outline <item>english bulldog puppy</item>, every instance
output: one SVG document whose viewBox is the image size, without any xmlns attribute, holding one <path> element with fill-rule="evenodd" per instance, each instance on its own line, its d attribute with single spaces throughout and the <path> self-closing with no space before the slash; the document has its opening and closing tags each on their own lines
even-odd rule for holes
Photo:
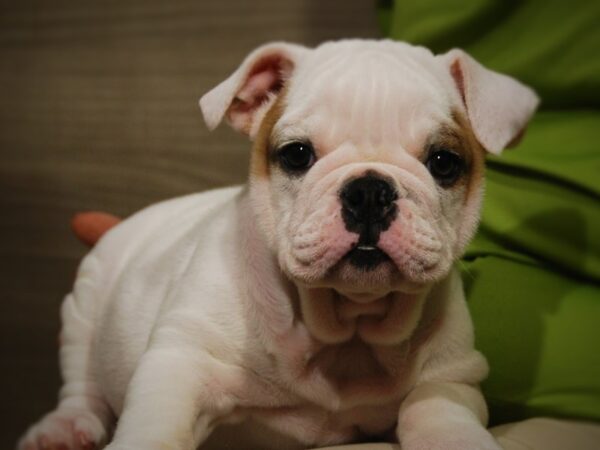
<svg viewBox="0 0 600 450">
<path fill-rule="evenodd" d="M 81 263 L 73 290 L 63 301 L 60 360 L 64 381 L 57 408 L 31 427 L 19 444 L 20 450 L 89 449 L 139 450 L 214 448 L 297 449 L 394 437 L 405 450 L 441 449 L 448 450 L 500 449 L 486 429 L 486 406 L 478 385 L 489 369 L 483 356 L 474 349 L 473 332 L 456 263 L 476 229 L 482 196 L 485 152 L 497 154 L 520 135 L 539 101 L 533 91 L 511 78 L 486 69 L 460 49 L 436 56 L 427 49 L 393 41 L 346 40 L 326 43 L 314 49 L 286 43 L 272 43 L 254 50 L 231 76 L 201 98 L 200 105 L 208 127 L 213 129 L 224 119 L 253 142 L 249 182 L 244 186 L 215 190 L 159 203 L 129 218 L 107 233 Z"/>
</svg>

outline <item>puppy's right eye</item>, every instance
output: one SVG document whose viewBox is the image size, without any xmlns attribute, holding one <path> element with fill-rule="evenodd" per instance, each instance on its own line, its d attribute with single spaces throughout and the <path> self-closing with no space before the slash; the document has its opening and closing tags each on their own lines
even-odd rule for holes
<svg viewBox="0 0 600 450">
<path fill-rule="evenodd" d="M 290 172 L 297 173 L 305 172 L 307 170 L 315 163 L 316 157 L 313 148 L 309 143 L 303 142 L 292 142 L 283 146 L 278 152 L 278 157 L 281 164 L 284 169 Z"/>
<path fill-rule="evenodd" d="M 426 162 L 426 166 L 431 174 L 442 187 L 448 187 L 455 183 L 464 171 L 464 163 L 459 155 L 449 150 L 442 149 L 433 152 Z"/>
</svg>

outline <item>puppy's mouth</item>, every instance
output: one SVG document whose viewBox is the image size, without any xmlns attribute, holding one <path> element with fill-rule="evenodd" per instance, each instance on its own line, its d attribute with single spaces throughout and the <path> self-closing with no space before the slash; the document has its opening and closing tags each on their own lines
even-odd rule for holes
<svg viewBox="0 0 600 450">
<path fill-rule="evenodd" d="M 372 270 L 376 268 L 385 262 L 391 261 L 390 257 L 385 252 L 375 245 L 367 243 L 358 242 L 344 257 L 351 265 L 359 269 L 367 271 Z"/>
</svg>

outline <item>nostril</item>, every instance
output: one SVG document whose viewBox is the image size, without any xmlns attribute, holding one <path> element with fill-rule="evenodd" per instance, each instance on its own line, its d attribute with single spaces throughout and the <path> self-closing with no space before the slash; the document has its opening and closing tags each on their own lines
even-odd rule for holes
<svg viewBox="0 0 600 450">
<path fill-rule="evenodd" d="M 390 202 L 388 191 L 387 193 L 385 189 L 382 189 L 379 193 L 377 200 L 378 205 L 384 207 L 388 206 Z"/>
<path fill-rule="evenodd" d="M 353 208 L 358 208 L 362 206 L 365 201 L 365 194 L 362 190 L 356 189 L 351 189 L 344 195 L 346 202 L 347 206 Z"/>
<path fill-rule="evenodd" d="M 390 207 L 397 198 L 396 192 L 392 189 L 390 185 L 384 182 L 381 186 L 381 190 L 379 191 L 378 200 L 378 205 L 384 208 Z"/>
</svg>

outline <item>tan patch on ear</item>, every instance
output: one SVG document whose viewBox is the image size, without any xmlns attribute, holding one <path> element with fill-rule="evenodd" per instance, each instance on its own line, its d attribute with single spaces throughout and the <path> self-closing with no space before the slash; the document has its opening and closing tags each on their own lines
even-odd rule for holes
<svg viewBox="0 0 600 450">
<path fill-rule="evenodd" d="M 250 176 L 264 178 L 269 177 L 270 173 L 269 166 L 269 162 L 271 146 L 270 141 L 273 128 L 283 113 L 286 94 L 285 87 L 265 115 L 261 123 L 255 139 L 252 151 L 250 163 Z"/>
<path fill-rule="evenodd" d="M 479 192 L 482 184 L 485 170 L 485 158 L 486 152 L 475 136 L 467 118 L 460 113 L 455 111 L 452 115 L 457 126 L 457 130 L 461 138 L 463 151 L 466 153 L 465 158 L 468 164 L 468 170 L 466 182 L 465 204 L 471 196 Z"/>
</svg>

